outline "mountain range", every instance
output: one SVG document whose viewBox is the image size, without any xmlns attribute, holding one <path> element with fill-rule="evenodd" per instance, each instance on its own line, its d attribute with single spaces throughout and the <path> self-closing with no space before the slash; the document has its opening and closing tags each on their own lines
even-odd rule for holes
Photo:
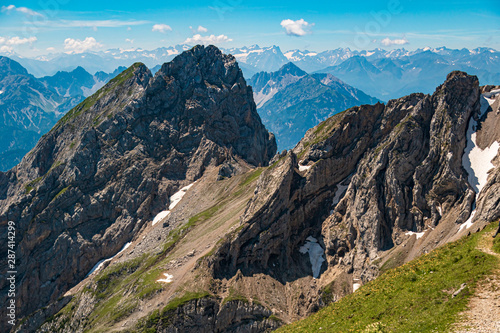
<svg viewBox="0 0 500 333">
<path fill-rule="evenodd" d="M 40 78 L 36 78 L 17 62 L 9 58 L 0 56 L 0 113 L 1 117 L 0 128 L 3 134 L 0 140 L 0 170 L 7 170 L 16 165 L 27 152 L 33 148 L 40 137 L 51 129 L 57 121 L 61 117 L 70 109 L 101 87 L 125 68 L 118 68 L 115 72 L 108 74 L 101 72 L 91 75 L 80 66 L 70 72 L 58 72 L 54 75 Z"/>
<path fill-rule="evenodd" d="M 279 150 L 294 148 L 309 128 L 313 127 L 330 116 L 357 105 L 376 103 L 378 100 L 367 95 L 361 91 L 346 84 L 331 74 L 308 74 L 292 63 L 288 63 L 279 70 L 272 73 L 262 72 L 254 75 L 248 82 L 252 87 L 254 92 L 254 99 L 260 116 L 265 126 L 275 134 Z"/>
<path fill-rule="evenodd" d="M 18 235 L 16 297 L 19 320 L 12 332 L 267 332 L 315 313 L 321 308 L 359 290 L 367 298 L 371 290 L 362 287 L 379 278 L 396 277 L 402 271 L 393 269 L 419 256 L 431 266 L 420 272 L 415 264 L 405 265 L 410 292 L 418 281 L 440 276 L 440 266 L 425 255 L 442 245 L 467 237 L 500 219 L 499 162 L 500 86 L 480 86 L 478 77 L 459 71 L 450 72 L 432 94 L 414 93 L 385 103 L 363 104 L 335 114 L 310 129 L 293 149 L 278 153 L 275 138 L 262 124 L 254 99 L 254 90 L 247 84 L 235 58 L 212 46 L 196 46 L 162 65 L 154 77 L 143 63 L 135 63 L 63 116 L 16 168 L 0 173 L 0 226 L 15 220 Z M 262 98 L 274 88 L 286 89 L 301 80 L 352 89 L 330 75 L 309 75 L 287 64 L 280 75 L 263 72 L 254 78 L 260 105 L 267 105 Z M 465 307 L 480 275 L 466 281 L 454 280 L 436 292 L 434 306 L 446 313 L 446 325 L 452 324 L 460 309 Z M 458 255 L 449 250 L 439 252 L 448 262 L 466 267 L 472 254 L 483 265 L 489 255 L 470 249 Z M 421 324 L 428 318 L 414 318 L 415 304 L 404 304 L 404 312 L 390 324 L 404 323 L 409 317 Z M 0 301 L 5 305 L 9 287 L 4 277 L 0 281 Z M 352 319 L 359 304 L 351 303 L 351 309 L 342 321 Z M 371 324 L 381 324 L 382 312 L 370 317 Z M 335 331 L 336 322 L 329 322 L 325 330 Z M 394 285 L 389 285 L 386 294 L 392 297 Z M 0 236 L 7 238 L 7 228 L 1 228 Z M 7 271 L 5 261 L 0 262 L 2 272 Z M 0 330 L 10 330 L 2 320 Z M 273 78 L 284 78 L 273 84 Z M 368 325 L 364 331 L 375 331 Z"/>
<path fill-rule="evenodd" d="M 348 84 L 362 90 L 366 93 L 379 99 L 386 101 L 392 98 L 397 98 L 413 92 L 432 93 L 434 89 L 451 70 L 461 70 L 477 76 L 482 84 L 496 84 L 500 75 L 500 52 L 490 48 L 463 49 L 435 48 L 422 48 L 411 51 L 403 49 L 385 50 L 378 48 L 370 51 L 364 50 L 360 51 L 347 48 L 340 48 L 319 52 L 296 50 L 291 50 L 283 53 L 278 46 L 261 47 L 257 45 L 247 47 L 222 49 L 224 53 L 231 54 L 237 59 L 244 74 L 245 78 L 249 79 L 258 72 L 275 72 L 290 61 L 308 73 L 319 72 L 332 74 Z M 98 71 L 113 72 L 118 66 L 128 66 L 132 63 L 138 61 L 151 68 L 171 60 L 177 55 L 191 47 L 187 45 L 177 45 L 153 50 L 133 49 L 128 50 L 114 49 L 103 51 L 74 54 L 59 53 L 33 59 L 21 57 L 15 54 L 5 54 L 23 65 L 28 71 L 36 76 L 54 75 L 58 71 L 71 71 L 80 65 L 90 73 Z"/>
<path fill-rule="evenodd" d="M 279 149 L 289 149 L 299 142 L 307 130 L 326 118 L 355 105 L 376 103 L 377 99 L 368 96 L 361 91 L 346 84 L 330 74 L 308 74 L 289 62 L 278 71 L 272 73 L 260 72 L 247 81 L 253 88 L 258 111 L 265 126 L 275 134 Z M 4 56 L 5 62 L 9 61 L 17 66 L 25 77 L 29 77 L 29 81 L 12 83 L 9 90 L 16 91 L 21 100 L 28 106 L 24 108 L 12 100 L 9 95 L 0 96 L 0 102 L 11 107 L 11 116 L 15 118 L 16 112 L 29 118 L 34 116 L 34 105 L 38 105 L 40 98 L 55 99 L 50 105 L 58 105 L 57 112 L 45 106 L 38 110 L 45 119 L 37 126 L 28 127 L 21 121 L 11 122 L 9 129 L 13 134 L 0 148 L 0 170 L 7 170 L 17 164 L 24 155 L 33 147 L 41 135 L 45 134 L 66 111 L 95 92 L 111 79 L 123 71 L 126 67 L 119 67 L 112 73 L 96 72 L 93 76 L 80 66 L 70 72 L 60 71 L 52 76 L 47 76 L 37 79 L 31 75 L 15 61 Z M 39 86 L 41 90 L 34 94 L 25 92 L 35 88 Z M 153 75 L 162 67 L 158 65 L 150 69 Z M 4 70 L 6 76 L 11 74 Z"/>
</svg>

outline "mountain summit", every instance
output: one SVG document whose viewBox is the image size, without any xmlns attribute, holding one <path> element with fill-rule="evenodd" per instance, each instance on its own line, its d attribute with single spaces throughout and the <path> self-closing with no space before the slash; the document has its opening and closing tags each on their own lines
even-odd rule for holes
<svg viewBox="0 0 500 333">
<path fill-rule="evenodd" d="M 227 171 L 223 176 L 230 177 L 242 164 L 255 167 L 266 165 L 276 152 L 275 138 L 263 126 L 256 111 L 251 88 L 247 86 L 234 57 L 222 54 L 216 47 L 197 46 L 175 58 L 172 62 L 164 64 L 154 77 L 143 63 L 136 63 L 66 114 L 56 125 L 16 167 L 5 173 L 0 172 L 0 226 L 15 220 L 18 234 L 18 316 L 24 316 L 57 299 L 86 276 L 97 262 L 116 253 L 167 204 L 172 204 L 170 197 L 182 187 L 199 179 L 207 169 L 225 163 Z M 6 280 L 2 278 L 0 299 L 4 302 L 7 296 Z"/>
</svg>

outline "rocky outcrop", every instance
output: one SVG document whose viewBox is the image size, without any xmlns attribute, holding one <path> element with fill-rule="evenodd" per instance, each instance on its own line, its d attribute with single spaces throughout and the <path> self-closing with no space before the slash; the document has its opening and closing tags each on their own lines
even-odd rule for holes
<svg viewBox="0 0 500 333">
<path fill-rule="evenodd" d="M 212 297 L 206 297 L 189 301 L 174 309 L 162 312 L 161 314 L 153 314 L 143 325 L 145 326 L 140 325 L 140 329 L 154 329 L 155 332 L 167 333 L 182 332 L 201 332 L 205 333 L 220 332 L 267 332 L 277 328 L 280 326 L 278 319 L 273 319 L 272 312 L 261 305 L 251 303 L 239 300 L 234 300 L 223 303 Z"/>
<path fill-rule="evenodd" d="M 208 333 L 219 332 L 266 332 L 276 329 L 281 325 L 281 321 L 268 309 L 261 305 L 244 300 L 232 300 L 225 302 L 210 295 L 185 301 L 175 307 L 154 312 L 137 323 L 135 332 L 148 332 L 152 330 L 163 333 L 204 332 Z M 41 333 L 49 332 L 72 333 L 83 332 L 89 329 L 85 327 L 86 317 L 91 314 L 96 303 L 96 298 L 89 293 L 82 293 L 77 307 L 75 306 L 71 317 L 59 314 L 47 320 L 37 331 Z M 21 328 L 15 332 L 23 332 Z"/>
<path fill-rule="evenodd" d="M 23 160 L 18 166 L 6 173 L 0 173 L 0 225 L 5 226 L 8 220 L 15 221 L 19 237 L 17 245 L 18 316 L 22 317 L 55 300 L 84 277 L 96 262 L 113 255 L 137 234 L 139 230 L 169 203 L 169 197 L 180 188 L 198 179 L 207 167 L 233 161 L 242 161 L 253 166 L 266 165 L 277 149 L 274 138 L 261 123 L 252 98 L 252 90 L 246 84 L 234 58 L 222 54 L 217 48 L 197 46 L 164 65 L 154 77 L 144 65 L 137 63 L 111 81 L 107 85 L 66 114 Z M 7 297 L 6 280 L 2 277 L 0 284 L 0 299 L 3 303 Z M 2 228 L 1 236 L 6 238 L 6 228 Z"/>
<path fill-rule="evenodd" d="M 461 72 L 452 72 L 433 95 L 414 94 L 383 104 L 355 107 L 330 118 L 309 131 L 297 146 L 279 159 L 261 176 L 254 197 L 248 205 L 243 220 L 244 224 L 239 233 L 222 245 L 210 263 L 215 277 L 221 279 L 230 278 L 240 270 L 246 277 L 263 272 L 286 284 L 312 274 L 309 255 L 299 250 L 310 236 L 316 238 L 324 250 L 326 262 L 322 264 L 320 283 L 326 285 L 335 281 L 334 272 L 342 271 L 363 283 L 376 277 L 383 262 L 393 258 L 398 251 L 390 251 L 411 240 L 413 248 L 398 259 L 400 263 L 433 248 L 457 233 L 458 225 L 466 221 L 471 214 L 476 194 L 467 180 L 467 172 L 462 165 L 462 157 L 466 143 L 466 133 L 470 118 L 479 114 L 480 94 L 477 77 Z M 426 231 L 431 234 L 438 229 L 432 243 L 424 241 L 415 242 L 413 233 Z M 492 187 L 488 201 L 497 207 L 500 196 L 492 194 L 496 185 L 492 175 L 489 181 Z M 483 215 L 489 222 L 497 215 Z"/>
</svg>

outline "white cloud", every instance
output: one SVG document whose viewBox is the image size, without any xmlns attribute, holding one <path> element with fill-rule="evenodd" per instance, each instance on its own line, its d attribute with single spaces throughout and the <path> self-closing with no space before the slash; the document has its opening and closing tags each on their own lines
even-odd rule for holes
<svg viewBox="0 0 500 333">
<path fill-rule="evenodd" d="M 186 44 L 218 44 L 231 41 L 233 40 L 224 35 L 214 36 L 216 35 L 205 36 L 201 36 L 200 34 L 196 34 L 192 37 L 188 38 L 183 42 Z"/>
<path fill-rule="evenodd" d="M 4 12 L 9 12 L 14 10 L 15 11 L 20 12 L 29 16 L 38 16 L 43 17 L 43 15 L 42 14 L 35 11 L 26 7 L 17 7 L 14 5 L 10 5 L 8 6 L 2 6 L 1 11 Z"/>
<path fill-rule="evenodd" d="M 281 21 L 281 26 L 284 28 L 287 35 L 299 37 L 304 36 L 311 33 L 311 27 L 314 26 L 314 23 L 309 23 L 302 19 L 294 21 L 289 19 L 288 19 Z"/>
<path fill-rule="evenodd" d="M 8 46 L 4 45 L 2 46 L 0 46 L 0 52 L 5 52 L 9 53 L 13 51 L 13 47 L 12 46 Z"/>
<path fill-rule="evenodd" d="M 381 44 L 385 46 L 400 45 L 410 44 L 409 43 L 409 41 L 405 37 L 401 39 L 394 39 L 392 40 L 388 37 L 381 40 Z"/>
<path fill-rule="evenodd" d="M 45 49 L 50 52 L 54 52 L 56 49 L 53 47 L 49 47 Z"/>
<path fill-rule="evenodd" d="M 199 24 L 198 28 L 195 29 L 191 26 L 189 26 L 189 28 L 192 32 L 193 34 L 200 33 L 204 33 L 208 32 L 208 29 L 200 25 Z"/>
<path fill-rule="evenodd" d="M 5 41 L 5 44 L 10 45 L 20 45 L 29 43 L 30 44 L 38 40 L 36 37 L 22 38 L 17 37 L 13 37 Z"/>
<path fill-rule="evenodd" d="M 127 39 L 129 38 L 125 39 L 125 41 L 130 43 L 133 44 L 134 43 L 134 39 Z"/>
<path fill-rule="evenodd" d="M 27 44 L 31 44 L 36 41 L 38 41 L 36 37 L 23 38 L 15 37 L 9 38 L 11 37 L 1 37 L 0 35 L 0 52 L 6 52 L 8 53 L 13 52 L 14 45 L 15 46 Z"/>
<path fill-rule="evenodd" d="M 98 48 L 102 47 L 102 44 L 98 43 L 95 38 L 91 37 L 86 37 L 83 41 L 81 40 L 69 38 L 65 39 L 64 44 L 64 48 L 69 51 L 66 53 L 82 53 L 88 50 L 98 49 Z"/>
<path fill-rule="evenodd" d="M 10 37 L 0 37 L 0 44 L 4 44 L 8 46 L 22 45 L 25 44 L 31 44 L 36 41 L 37 41 L 37 37 L 21 38 L 17 37 L 8 38 Z"/>
<path fill-rule="evenodd" d="M 156 31 L 163 33 L 165 33 L 169 31 L 172 31 L 172 29 L 169 25 L 163 24 L 154 24 L 152 30 L 153 32 Z"/>
</svg>

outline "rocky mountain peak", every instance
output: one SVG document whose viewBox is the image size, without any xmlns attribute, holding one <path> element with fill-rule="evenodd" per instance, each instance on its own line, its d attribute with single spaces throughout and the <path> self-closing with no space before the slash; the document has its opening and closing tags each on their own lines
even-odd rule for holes
<svg viewBox="0 0 500 333">
<path fill-rule="evenodd" d="M 289 62 L 280 68 L 278 71 L 281 75 L 285 75 L 288 74 L 296 76 L 302 76 L 307 75 L 307 73 L 291 62 Z"/>
<path fill-rule="evenodd" d="M 137 62 L 66 114 L 23 160 L 18 166 L 6 173 L 0 173 L 0 224 L 14 220 L 22 236 L 19 242 L 19 293 L 18 301 L 19 315 L 25 315 L 54 300 L 85 277 L 98 260 L 114 255 L 142 228 L 169 205 L 171 196 L 182 187 L 192 183 L 204 175 L 205 170 L 222 165 L 267 165 L 276 151 L 276 143 L 273 135 L 266 130 L 257 113 L 251 90 L 247 85 L 234 58 L 222 54 L 217 48 L 198 46 L 180 55 L 161 69 L 154 77 L 144 64 Z M 0 284 L 0 299 L 6 298 L 5 285 Z"/>
<path fill-rule="evenodd" d="M 223 54 L 218 48 L 212 45 L 206 47 L 201 45 L 198 45 L 176 57 L 173 61 L 164 64 L 160 70 L 158 75 L 166 76 L 170 76 L 182 78 L 192 78 L 189 80 L 184 80 L 187 84 L 196 83 L 198 84 L 204 81 L 217 85 L 223 83 L 231 86 L 239 81 L 243 80 L 243 76 L 234 57 L 232 56 Z"/>
<path fill-rule="evenodd" d="M 453 71 L 448 74 L 446 79 L 443 84 L 436 88 L 436 91 L 443 90 L 444 93 L 453 93 L 453 90 L 457 90 L 456 93 L 464 92 L 464 90 L 470 90 L 471 87 L 479 87 L 479 82 L 477 77 L 472 75 L 468 75 L 467 73 L 460 71 Z"/>
<path fill-rule="evenodd" d="M 1 74 L 0 79 L 6 76 L 11 75 L 19 74 L 24 75 L 29 75 L 27 70 L 23 67 L 17 62 L 7 57 L 1 56 L 0 57 L 0 72 Z"/>
</svg>

